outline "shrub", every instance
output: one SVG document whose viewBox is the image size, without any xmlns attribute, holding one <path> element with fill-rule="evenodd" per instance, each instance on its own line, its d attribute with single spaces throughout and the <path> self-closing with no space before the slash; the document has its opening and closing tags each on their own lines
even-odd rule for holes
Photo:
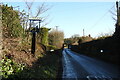
<svg viewBox="0 0 120 80">
<path fill-rule="evenodd" d="M 6 37 L 20 37 L 23 33 L 23 29 L 20 23 L 20 17 L 19 19 L 20 15 L 19 17 L 19 12 L 15 10 L 14 11 L 12 6 L 10 7 L 7 6 L 9 5 L 3 5 L 1 6 L 0 4 L 0 6 L 2 10 L 2 17 L 3 31 L 3 36 Z"/>
<path fill-rule="evenodd" d="M 62 48 L 64 41 L 64 33 L 63 32 L 56 29 L 54 29 L 50 32 L 49 33 L 49 45 L 53 45 L 54 46 L 58 49 Z"/>
<path fill-rule="evenodd" d="M 1 70 L 0 76 L 3 76 L 3 78 L 8 78 L 9 75 L 14 75 L 14 74 L 19 72 L 22 71 L 25 66 L 21 65 L 23 64 L 18 64 L 12 61 L 13 60 L 6 57 L 4 57 L 0 62 L 1 66 L 0 64 L 1 68 L 0 66 L 0 72 Z"/>
<path fill-rule="evenodd" d="M 48 31 L 51 29 L 43 27 L 41 29 L 40 27 L 40 32 L 39 37 L 40 35 L 40 40 L 41 44 L 46 45 L 48 45 Z"/>
</svg>

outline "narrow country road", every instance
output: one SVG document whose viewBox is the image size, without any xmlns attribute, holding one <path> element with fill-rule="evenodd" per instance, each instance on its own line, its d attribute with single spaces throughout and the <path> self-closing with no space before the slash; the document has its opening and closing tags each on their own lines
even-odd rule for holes
<svg viewBox="0 0 120 80">
<path fill-rule="evenodd" d="M 62 54 L 63 54 L 62 62 L 63 64 L 63 73 L 62 78 L 65 79 L 74 78 L 76 80 L 85 80 L 83 79 L 88 80 L 114 80 L 115 78 L 119 78 L 120 80 L 120 73 L 118 67 L 114 65 L 110 64 L 108 64 L 104 62 L 88 57 L 84 55 L 78 54 L 68 49 L 64 49 Z"/>
</svg>

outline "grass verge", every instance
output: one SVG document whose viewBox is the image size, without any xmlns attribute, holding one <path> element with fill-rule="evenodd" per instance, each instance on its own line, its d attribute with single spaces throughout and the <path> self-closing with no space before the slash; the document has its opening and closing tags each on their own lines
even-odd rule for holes
<svg viewBox="0 0 120 80">
<path fill-rule="evenodd" d="M 57 50 L 53 52 L 48 52 L 45 54 L 44 55 L 44 56 L 39 58 L 36 62 L 34 62 L 32 67 L 28 67 L 23 69 L 24 70 L 20 72 L 13 75 L 10 75 L 7 79 L 17 80 L 22 79 L 22 80 L 25 79 L 23 80 L 27 79 L 31 79 L 29 80 L 33 79 L 31 80 L 42 79 L 56 79 L 60 78 L 60 74 L 62 74 L 58 71 L 62 70 L 60 68 L 62 67 L 60 67 L 61 65 L 60 60 L 61 62 L 61 57 L 62 53 L 61 55 L 61 50 Z M 5 79 L 4 77 L 3 80 Z"/>
</svg>

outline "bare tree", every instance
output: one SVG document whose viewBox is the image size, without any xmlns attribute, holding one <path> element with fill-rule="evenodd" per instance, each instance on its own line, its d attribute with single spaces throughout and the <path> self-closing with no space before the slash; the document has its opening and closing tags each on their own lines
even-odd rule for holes
<svg viewBox="0 0 120 80">
<path fill-rule="evenodd" d="M 39 7 L 38 5 L 37 12 L 37 13 L 35 17 L 38 17 L 39 15 L 44 13 L 50 9 L 51 8 L 46 6 L 49 6 L 44 3 L 42 3 Z"/>
<path fill-rule="evenodd" d="M 116 16 L 117 18 L 117 14 L 112 11 L 109 12 L 113 15 L 112 19 L 113 17 L 113 20 L 117 21 Z"/>
<path fill-rule="evenodd" d="M 37 11 L 35 15 L 31 14 L 33 13 L 32 10 L 31 11 L 34 1 L 34 0 L 31 2 L 29 2 L 25 1 L 26 5 L 28 9 L 28 17 L 35 17 L 35 18 L 40 16 L 40 18 L 42 21 L 43 22 L 44 22 L 48 19 L 49 15 L 42 17 L 42 13 L 43 14 L 49 10 L 52 6 L 49 6 L 44 2 L 38 6 L 36 11 Z M 46 25 L 50 22 L 47 22 L 43 25 Z M 36 24 L 37 24 L 37 23 L 36 22 Z"/>
<path fill-rule="evenodd" d="M 28 16 L 31 15 L 32 14 L 31 8 L 32 8 L 34 1 L 34 0 L 31 2 L 27 2 L 27 0 L 25 0 L 25 3 L 27 7 L 28 11 Z M 30 14 L 30 13 L 31 13 L 31 14 Z"/>
<path fill-rule="evenodd" d="M 27 2 L 27 0 L 25 0 L 26 5 L 28 10 L 28 17 L 26 25 L 26 28 L 29 24 L 30 28 L 29 26 L 29 30 L 30 32 L 31 27 L 32 26 L 36 25 L 35 26 L 39 23 L 37 22 L 31 22 L 31 23 L 30 25 L 29 18 L 30 17 L 34 17 L 35 18 L 39 17 L 42 21 L 43 22 L 44 22 L 44 24 L 42 23 L 41 27 L 42 26 L 44 26 L 48 24 L 48 22 L 45 23 L 46 19 L 47 21 L 48 15 L 43 17 L 42 14 L 43 14 L 48 11 L 51 7 L 49 7 L 49 6 L 45 4 L 45 2 L 42 3 L 38 6 L 36 11 L 37 11 L 33 16 L 32 12 L 33 14 L 32 9 L 34 1 L 34 0 L 31 2 Z M 27 37 L 28 35 L 27 39 L 27 41 L 29 37 L 29 33 L 27 33 Z"/>
</svg>

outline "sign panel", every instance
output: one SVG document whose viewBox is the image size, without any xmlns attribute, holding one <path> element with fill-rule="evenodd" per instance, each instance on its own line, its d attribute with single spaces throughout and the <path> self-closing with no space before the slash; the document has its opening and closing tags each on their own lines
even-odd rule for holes
<svg viewBox="0 0 120 80">
<path fill-rule="evenodd" d="M 29 20 L 36 21 L 41 21 L 40 17 L 33 17 L 29 18 Z"/>
</svg>

